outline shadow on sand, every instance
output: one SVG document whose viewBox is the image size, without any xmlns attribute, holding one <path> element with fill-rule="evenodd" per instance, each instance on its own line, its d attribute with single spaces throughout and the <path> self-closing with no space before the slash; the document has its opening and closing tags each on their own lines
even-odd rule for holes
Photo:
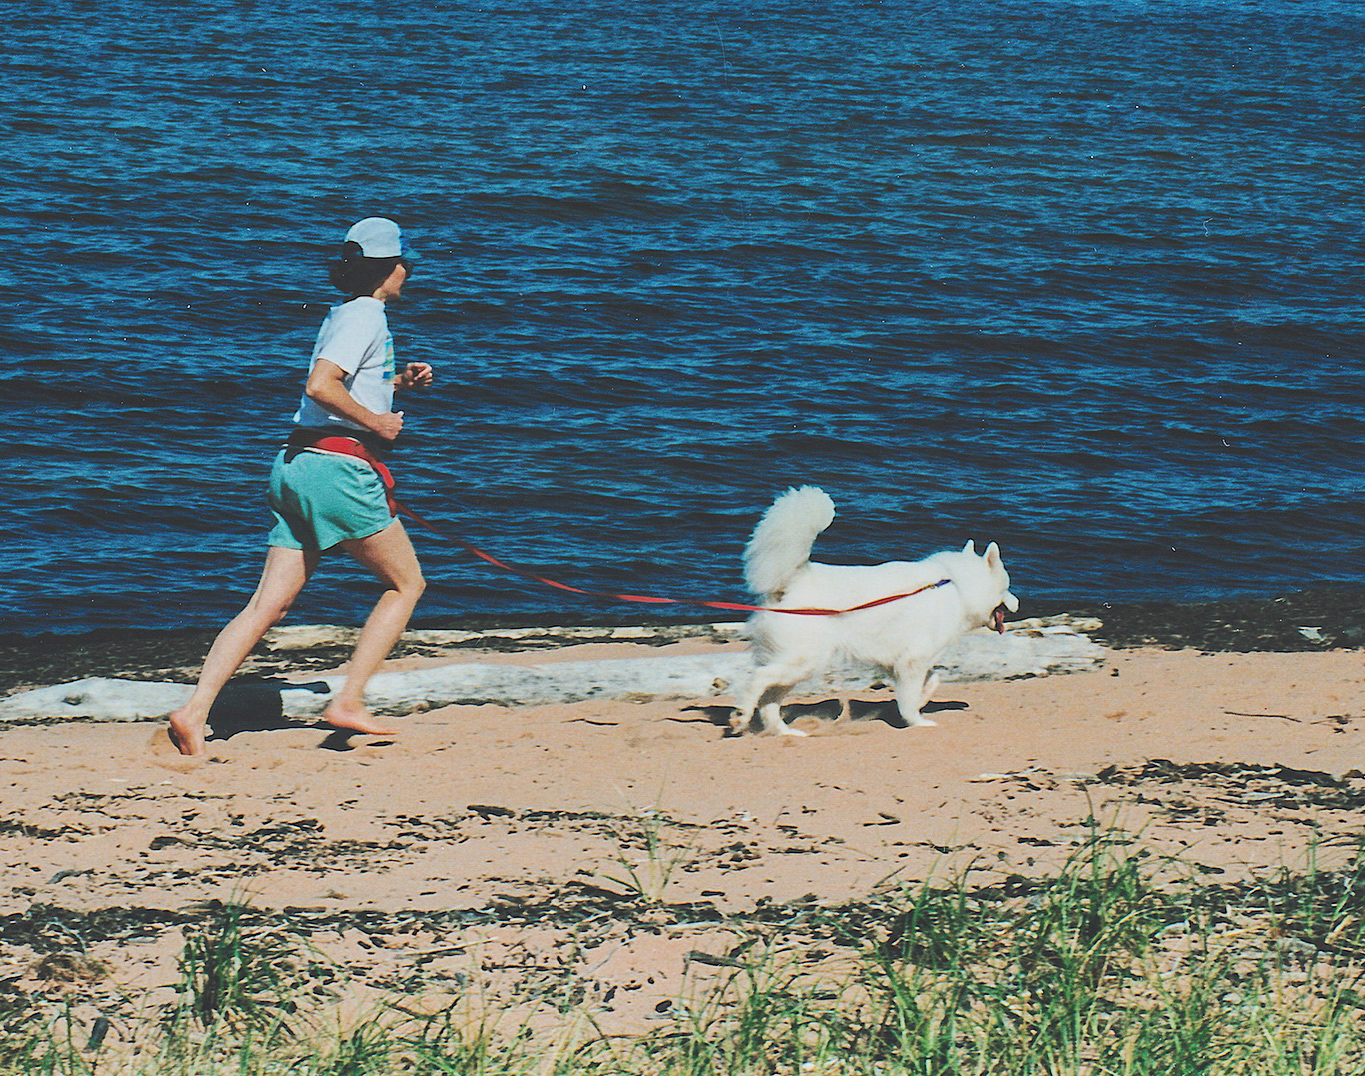
<svg viewBox="0 0 1365 1076">
<path fill-rule="evenodd" d="M 301 683 L 273 677 L 244 677 L 227 684 L 210 712 L 207 739 L 215 741 L 226 741 L 241 733 L 313 728 L 326 731 L 327 735 L 318 746 L 322 749 L 340 752 L 353 750 L 352 738 L 368 734 L 333 727 L 319 717 L 315 719 L 289 717 L 284 714 L 283 692 L 288 691 L 308 691 L 321 696 L 329 695 L 331 688 L 324 680 Z M 371 739 L 368 746 L 383 746 L 392 741 Z"/>
<path fill-rule="evenodd" d="M 209 739 L 226 740 L 242 732 L 255 732 L 314 727 L 319 721 L 288 717 L 284 715 L 283 691 L 308 691 L 321 695 L 330 694 L 330 686 L 324 681 L 300 683 L 273 677 L 260 678 L 242 677 L 225 686 L 210 712 L 208 723 Z"/>
<path fill-rule="evenodd" d="M 879 721 L 896 728 L 909 728 L 894 700 L 870 701 L 850 699 L 847 705 L 847 716 L 850 721 Z M 781 708 L 782 719 L 789 723 L 795 718 L 808 717 L 831 723 L 843 718 L 845 708 L 841 700 L 835 698 L 817 702 L 784 704 Z M 732 726 L 733 707 L 721 705 L 683 706 L 683 712 L 701 714 L 701 718 L 672 718 L 668 720 L 693 722 L 704 721 L 725 730 L 728 737 L 742 734 Z M 927 714 L 969 708 L 966 702 L 946 700 L 928 702 L 922 711 Z"/>
</svg>

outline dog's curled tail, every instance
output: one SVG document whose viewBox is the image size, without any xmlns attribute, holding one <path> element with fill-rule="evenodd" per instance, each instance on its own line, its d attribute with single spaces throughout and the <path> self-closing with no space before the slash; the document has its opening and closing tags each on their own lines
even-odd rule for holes
<svg viewBox="0 0 1365 1076">
<path fill-rule="evenodd" d="M 818 487 L 804 486 L 789 490 L 777 498 L 759 522 L 744 552 L 744 572 L 746 584 L 754 594 L 774 597 L 782 592 L 794 574 L 807 563 L 815 539 L 833 521 L 835 509 L 831 498 Z"/>
</svg>

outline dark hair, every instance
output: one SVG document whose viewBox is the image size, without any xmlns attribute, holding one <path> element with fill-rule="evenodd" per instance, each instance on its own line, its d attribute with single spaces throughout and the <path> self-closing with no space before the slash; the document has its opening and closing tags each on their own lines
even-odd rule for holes
<svg viewBox="0 0 1365 1076">
<path fill-rule="evenodd" d="M 348 241 L 343 246 L 341 257 L 329 266 L 329 280 L 332 285 L 349 296 L 371 295 L 389 276 L 397 265 L 405 260 L 401 257 L 369 258 L 363 255 L 361 246 L 357 243 Z"/>
</svg>

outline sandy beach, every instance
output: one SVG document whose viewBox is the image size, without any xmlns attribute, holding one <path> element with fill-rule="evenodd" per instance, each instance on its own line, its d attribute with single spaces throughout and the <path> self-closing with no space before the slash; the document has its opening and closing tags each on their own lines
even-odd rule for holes
<svg viewBox="0 0 1365 1076">
<path fill-rule="evenodd" d="M 44 993 L 77 978 L 101 1012 L 169 1002 L 186 929 L 219 903 L 242 903 L 262 922 L 301 938 L 344 998 L 479 985 L 489 1004 L 523 1002 L 536 983 L 573 984 L 610 1031 L 639 1032 L 676 1000 L 687 976 L 718 966 L 752 926 L 809 906 L 854 908 L 929 878 L 957 878 L 982 889 L 1054 873 L 1094 828 L 1122 830 L 1154 854 L 1178 857 L 1171 868 L 1230 883 L 1304 865 L 1310 850 L 1321 868 L 1347 859 L 1365 826 L 1365 661 L 1360 652 L 1226 653 L 1149 648 L 1107 650 L 1092 672 L 943 686 L 930 709 L 938 727 L 899 729 L 888 691 L 806 698 L 788 713 L 808 738 L 732 736 L 724 699 L 593 701 L 531 707 L 450 706 L 397 719 L 394 737 L 343 740 L 317 726 L 246 732 L 211 741 L 202 760 L 175 755 L 160 723 L 15 724 L 0 731 L 0 960 L 10 984 Z M 516 663 L 707 653 L 744 644 L 698 637 L 662 646 L 618 643 L 402 657 L 393 668 L 476 660 Z"/>
</svg>

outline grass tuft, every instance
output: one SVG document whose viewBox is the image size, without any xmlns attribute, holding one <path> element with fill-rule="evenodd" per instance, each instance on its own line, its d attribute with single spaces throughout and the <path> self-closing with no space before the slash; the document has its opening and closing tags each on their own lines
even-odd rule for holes
<svg viewBox="0 0 1365 1076">
<path fill-rule="evenodd" d="M 295 948 L 280 937 L 263 932 L 249 933 L 243 924 L 250 911 L 245 905 L 233 902 L 219 905 L 207 922 L 188 931 L 179 963 L 182 979 L 181 991 L 190 1017 L 207 1030 L 222 1024 L 237 1028 L 283 1027 L 296 1008 L 294 991 L 297 984 Z"/>
<path fill-rule="evenodd" d="M 695 850 L 694 843 L 676 841 L 672 833 L 678 826 L 655 808 L 638 812 L 638 831 L 618 834 L 620 849 L 614 858 L 620 869 L 601 872 L 599 876 L 630 893 L 637 899 L 649 904 L 661 904 L 674 873 L 688 865 Z M 632 856 L 629 851 L 632 847 L 643 856 Z"/>
</svg>

